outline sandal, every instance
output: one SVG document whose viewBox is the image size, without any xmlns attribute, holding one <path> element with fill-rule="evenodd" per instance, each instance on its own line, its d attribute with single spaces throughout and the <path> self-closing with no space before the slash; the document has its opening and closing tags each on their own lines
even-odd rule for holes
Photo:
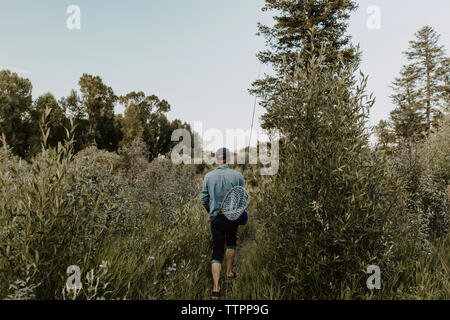
<svg viewBox="0 0 450 320">
<path fill-rule="evenodd" d="M 216 300 L 218 300 L 220 297 L 220 290 L 217 292 L 216 292 L 212 290 L 211 291 L 211 299 Z"/>
<path fill-rule="evenodd" d="M 230 277 L 226 275 L 225 280 L 226 278 L 226 282 L 231 282 L 235 280 L 237 276 L 237 275 L 233 270 L 232 275 L 231 277 L 230 275 Z"/>
</svg>

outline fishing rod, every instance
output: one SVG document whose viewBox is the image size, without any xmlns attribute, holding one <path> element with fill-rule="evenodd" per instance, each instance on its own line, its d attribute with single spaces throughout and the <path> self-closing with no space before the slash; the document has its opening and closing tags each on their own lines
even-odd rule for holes
<svg viewBox="0 0 450 320">
<path fill-rule="evenodd" d="M 251 141 L 254 125 L 255 113 L 257 101 L 257 95 L 255 94 L 253 109 L 252 116 L 252 120 L 251 125 L 250 134 L 247 152 L 248 152 L 248 159 L 249 161 L 245 161 L 244 165 L 243 174 L 246 171 L 248 162 L 250 161 L 250 150 Z M 257 79 L 259 80 L 261 72 L 262 67 L 262 63 L 260 63 L 259 66 L 258 75 Z"/>
</svg>

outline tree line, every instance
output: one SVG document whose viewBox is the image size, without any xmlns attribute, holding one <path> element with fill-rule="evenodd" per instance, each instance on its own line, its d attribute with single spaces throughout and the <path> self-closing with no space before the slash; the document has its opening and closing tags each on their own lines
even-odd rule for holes
<svg viewBox="0 0 450 320">
<path fill-rule="evenodd" d="M 72 90 L 69 95 L 58 100 L 52 93 L 46 93 L 33 100 L 31 82 L 8 70 L 0 70 L 0 134 L 3 133 L 8 144 L 14 153 L 28 160 L 41 150 L 41 122 L 46 109 L 50 110 L 47 120 L 50 131 L 47 141 L 49 146 L 55 146 L 66 138 L 66 131 L 71 125 L 75 126 L 75 136 L 74 150 L 77 152 L 94 144 L 97 148 L 115 152 L 121 147 L 130 145 L 136 139 L 141 139 L 145 145 L 147 156 L 149 160 L 168 153 L 176 142 L 171 142 L 171 135 L 174 129 L 184 128 L 192 132 L 190 125 L 177 119 L 170 121 L 166 115 L 171 107 L 168 102 L 154 95 L 147 95 L 141 91 L 134 91 L 122 96 L 116 95 L 111 87 L 105 84 L 99 76 L 84 74 L 80 77 L 78 90 Z M 114 109 L 117 104 L 122 105 L 125 110 L 124 114 L 115 114 Z"/>
</svg>

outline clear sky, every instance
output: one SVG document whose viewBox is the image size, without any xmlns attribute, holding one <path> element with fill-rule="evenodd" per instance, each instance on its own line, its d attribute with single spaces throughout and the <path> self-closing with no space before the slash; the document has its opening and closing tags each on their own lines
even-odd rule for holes
<svg viewBox="0 0 450 320">
<path fill-rule="evenodd" d="M 179 118 L 186 122 L 203 121 L 203 131 L 209 128 L 246 130 L 250 128 L 254 98 L 246 91 L 258 76 L 259 64 L 255 56 L 256 52 L 264 48 L 263 39 L 256 36 L 257 22 L 271 23 L 271 14 L 260 12 L 265 0 L 131 0 L 127 1 L 105 0 L 0 0 L 0 68 L 8 68 L 32 80 L 34 97 L 50 91 L 58 98 L 69 94 L 70 90 L 77 87 L 78 80 L 82 73 L 97 75 L 119 95 L 141 90 L 148 94 L 155 94 L 171 104 L 170 119 Z M 402 53 L 417 30 L 428 23 L 442 35 L 441 43 L 450 49 L 450 0 L 360 0 L 358 11 L 354 12 L 350 21 L 349 32 L 355 44 L 359 43 L 363 54 L 362 71 L 369 75 L 369 89 L 378 98 L 371 114 L 371 125 L 387 117 L 393 107 L 389 98 L 391 92 L 389 86 L 405 61 Z M 66 10 L 69 5 L 78 5 L 81 10 L 81 30 L 69 30 L 66 26 L 67 15 Z M 367 7 L 377 5 L 381 11 L 380 29 L 369 29 Z M 257 119 L 264 112 L 257 107 Z M 122 113 L 122 108 L 118 106 L 115 112 Z"/>
</svg>

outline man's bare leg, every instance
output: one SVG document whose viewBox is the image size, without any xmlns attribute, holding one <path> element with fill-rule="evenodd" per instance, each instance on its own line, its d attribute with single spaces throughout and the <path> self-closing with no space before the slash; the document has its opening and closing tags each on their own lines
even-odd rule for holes
<svg viewBox="0 0 450 320">
<path fill-rule="evenodd" d="M 225 255 L 226 256 L 227 272 L 227 276 L 230 277 L 233 275 L 232 266 L 233 268 L 233 262 L 235 255 L 236 249 L 227 248 Z"/>
<path fill-rule="evenodd" d="M 213 262 L 211 265 L 212 274 L 213 280 L 213 290 L 214 292 L 218 292 L 220 291 L 219 282 L 221 270 L 221 264 L 217 262 Z"/>
</svg>

